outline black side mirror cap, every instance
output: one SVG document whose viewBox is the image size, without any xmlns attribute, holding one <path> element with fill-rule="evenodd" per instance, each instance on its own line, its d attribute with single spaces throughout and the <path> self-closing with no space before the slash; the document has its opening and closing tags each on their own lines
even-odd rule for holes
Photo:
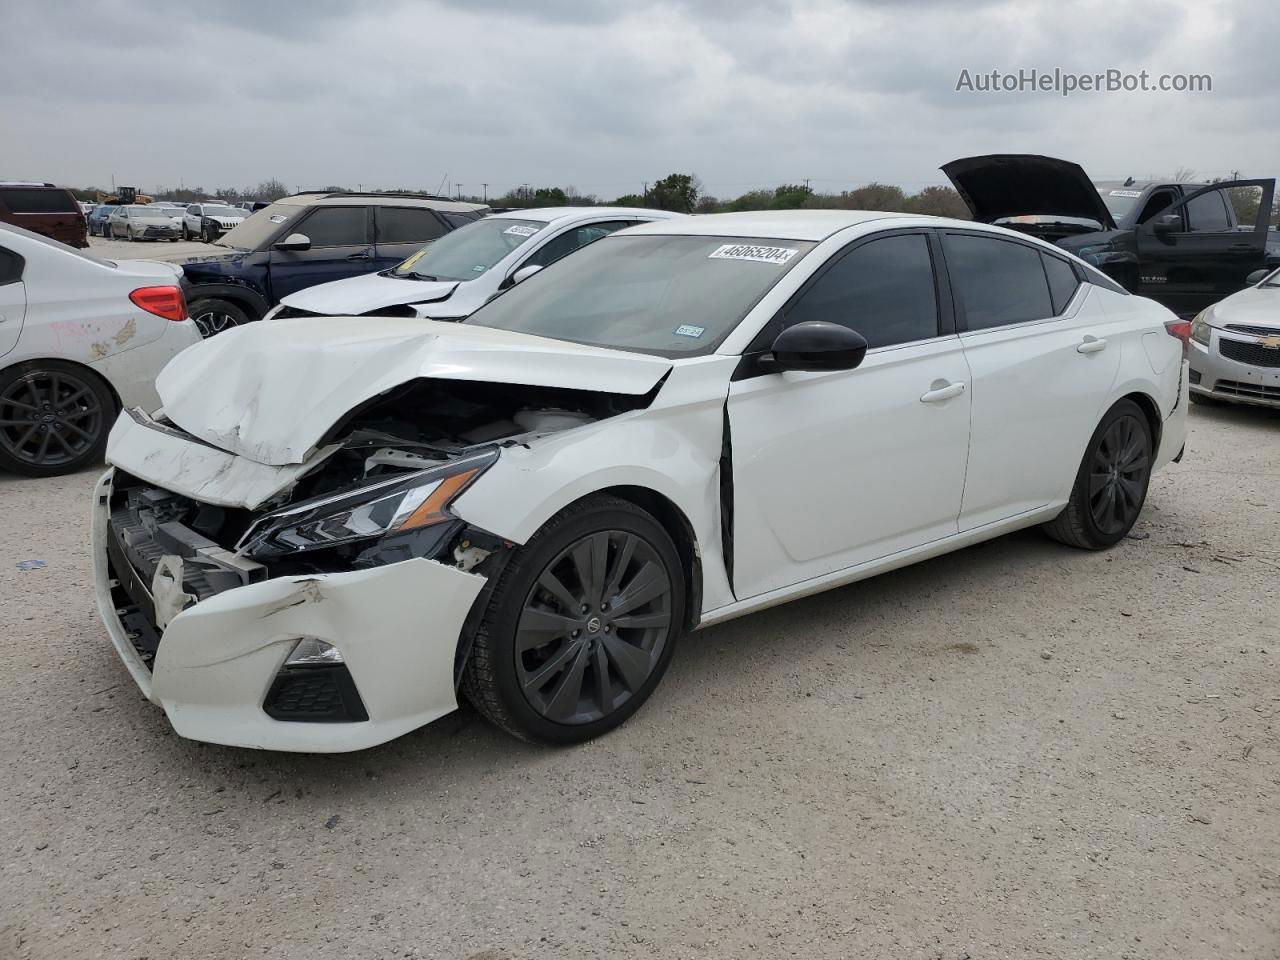
<svg viewBox="0 0 1280 960">
<path fill-rule="evenodd" d="M 1245 282 L 1247 286 L 1255 286 L 1259 284 L 1269 275 L 1273 272 L 1269 267 L 1251 272 L 1246 278 Z"/>
<path fill-rule="evenodd" d="M 1165 214 L 1155 219 L 1152 226 L 1153 232 L 1157 234 L 1166 234 L 1180 231 L 1182 227 L 1182 217 L 1178 214 Z"/>
<path fill-rule="evenodd" d="M 770 353 L 760 357 L 759 366 L 764 372 L 848 370 L 856 368 L 862 363 L 869 345 L 863 336 L 851 328 L 827 321 L 807 321 L 785 328 L 774 341 Z"/>
</svg>

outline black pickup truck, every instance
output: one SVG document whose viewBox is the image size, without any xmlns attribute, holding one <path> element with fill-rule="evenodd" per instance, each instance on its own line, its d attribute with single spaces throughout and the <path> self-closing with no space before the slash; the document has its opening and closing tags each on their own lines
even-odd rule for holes
<svg viewBox="0 0 1280 960">
<path fill-rule="evenodd" d="M 1079 164 L 1039 155 L 1005 154 L 958 159 L 941 167 L 968 206 L 975 220 L 998 224 L 1048 240 L 1098 267 L 1130 291 L 1155 299 L 1181 315 L 1190 315 L 1246 286 L 1246 279 L 1256 271 L 1280 266 L 1280 236 L 1269 230 L 1275 179 L 1254 179 L 1205 184 L 1164 181 L 1091 181 Z M 1253 221 L 1241 223 L 1237 210 L 1246 210 Z"/>
</svg>

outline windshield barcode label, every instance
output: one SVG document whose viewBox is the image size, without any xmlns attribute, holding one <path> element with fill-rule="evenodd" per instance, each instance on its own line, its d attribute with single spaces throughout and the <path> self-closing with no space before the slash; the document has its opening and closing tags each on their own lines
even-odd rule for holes
<svg viewBox="0 0 1280 960">
<path fill-rule="evenodd" d="M 784 264 L 799 251 L 794 248 L 789 248 L 740 244 L 726 244 L 718 248 L 708 256 L 712 259 L 721 259 L 742 260 L 778 264 Z"/>
<path fill-rule="evenodd" d="M 538 232 L 538 228 L 524 225 L 514 225 L 503 231 L 505 234 L 526 237 L 531 236 Z"/>
</svg>

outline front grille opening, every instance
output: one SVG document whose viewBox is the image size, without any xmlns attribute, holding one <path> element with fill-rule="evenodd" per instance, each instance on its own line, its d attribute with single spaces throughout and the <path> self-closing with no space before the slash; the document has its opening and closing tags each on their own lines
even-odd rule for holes
<svg viewBox="0 0 1280 960">
<path fill-rule="evenodd" d="M 1280 402 L 1280 387 L 1219 379 L 1216 383 L 1213 392 L 1237 397 Z"/>
<path fill-rule="evenodd" d="M 1223 338 L 1219 338 L 1219 350 L 1224 357 L 1253 366 L 1273 368 L 1280 368 L 1280 349 L 1272 347 L 1266 347 L 1259 344 Z"/>
</svg>

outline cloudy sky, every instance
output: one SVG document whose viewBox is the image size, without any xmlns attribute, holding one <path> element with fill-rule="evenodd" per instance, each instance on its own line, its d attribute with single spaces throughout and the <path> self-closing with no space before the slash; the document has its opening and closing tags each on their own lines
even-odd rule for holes
<svg viewBox="0 0 1280 960">
<path fill-rule="evenodd" d="M 1193 169 L 1200 175 L 1274 175 L 1280 162 L 1280 125 L 1274 124 L 1275 17 L 1263 1 L 979 0 L 392 0 L 360 4 L 335 0 L 8 0 L 0 46 L 0 179 L 45 179 L 74 185 L 103 184 L 241 186 L 275 175 L 290 185 L 437 186 L 445 182 L 494 195 L 513 185 L 571 185 L 609 199 L 672 171 L 695 172 L 718 197 L 808 177 L 817 190 L 840 190 L 878 179 L 913 190 L 943 180 L 936 167 L 949 159 L 984 152 L 1035 152 L 1075 159 L 1097 178 Z M 1051 70 L 1211 74 L 1209 93 L 956 93 L 960 72 Z"/>
</svg>

